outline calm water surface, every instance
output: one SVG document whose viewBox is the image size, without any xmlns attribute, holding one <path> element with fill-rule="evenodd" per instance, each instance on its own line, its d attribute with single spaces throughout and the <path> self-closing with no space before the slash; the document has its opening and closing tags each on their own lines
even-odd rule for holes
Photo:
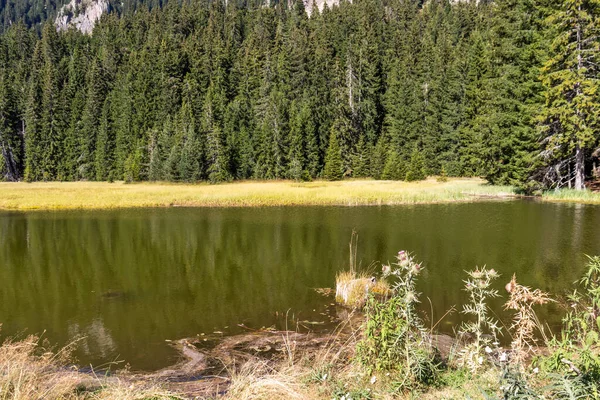
<svg viewBox="0 0 600 400">
<path fill-rule="evenodd" d="M 159 209 L 115 211 L 0 213 L 0 318 L 2 336 L 40 333 L 52 343 L 63 344 L 83 335 L 76 355 L 81 364 L 99 365 L 122 359 L 135 369 L 154 370 L 173 363 L 177 356 L 164 340 L 218 331 L 228 334 L 239 332 L 241 323 L 253 328 L 284 325 L 286 312 L 299 320 L 320 321 L 331 300 L 315 293 L 313 288 L 333 286 L 336 272 L 348 267 L 348 241 L 354 228 L 359 234 L 358 254 L 363 268 L 375 261 L 389 261 L 399 249 L 409 249 L 427 266 L 420 282 L 424 313 L 429 319 L 432 301 L 434 321 L 453 305 L 461 306 L 466 297 L 462 289 L 463 270 L 486 264 L 503 274 L 497 285 L 500 289 L 515 272 L 520 282 L 559 294 L 571 289 L 585 263 L 584 253 L 600 255 L 600 206 L 566 205 L 516 201 L 444 205 L 342 208 L 325 207 L 244 209 Z M 554 326 L 562 317 L 556 308 L 542 308 L 540 316 Z M 439 324 L 442 330 L 450 331 L 461 315 L 455 313 Z M 493 304 L 502 319 L 501 301 Z"/>
</svg>

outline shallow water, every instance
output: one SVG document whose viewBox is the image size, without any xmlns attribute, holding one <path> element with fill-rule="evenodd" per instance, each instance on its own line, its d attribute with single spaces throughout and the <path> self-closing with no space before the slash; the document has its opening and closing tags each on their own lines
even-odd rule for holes
<svg viewBox="0 0 600 400">
<path fill-rule="evenodd" d="M 460 307 L 467 295 L 461 290 L 464 270 L 485 264 L 503 274 L 497 285 L 500 290 L 515 272 L 519 282 L 559 294 L 571 290 L 585 263 L 585 254 L 600 254 L 600 206 L 549 204 L 521 201 L 464 204 L 343 208 L 339 207 L 198 209 L 185 208 L 103 211 L 0 213 L 0 318 L 2 336 L 41 333 L 51 343 L 61 345 L 81 336 L 75 355 L 82 365 L 102 366 L 111 361 L 122 360 L 136 369 L 153 370 L 172 364 L 177 356 L 164 341 L 217 331 L 229 334 L 241 331 L 240 323 L 252 329 L 269 326 L 284 327 L 286 320 L 328 321 L 324 314 L 331 299 L 316 294 L 312 288 L 333 286 L 336 272 L 348 267 L 348 243 L 353 229 L 359 233 L 358 258 L 365 269 L 374 261 L 388 261 L 401 249 L 413 251 L 426 267 L 420 281 L 423 315 L 434 323 L 453 305 Z M 560 322 L 560 310 L 551 306 L 540 309 L 540 317 L 554 327 Z M 449 333 L 461 317 L 457 312 L 441 320 L 439 328 Z M 499 299 L 493 306 L 500 317 L 507 319 Z"/>
</svg>

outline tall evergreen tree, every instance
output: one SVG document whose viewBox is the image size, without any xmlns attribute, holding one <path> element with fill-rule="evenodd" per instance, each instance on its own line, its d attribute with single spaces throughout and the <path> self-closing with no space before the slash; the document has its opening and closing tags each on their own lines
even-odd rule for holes
<svg viewBox="0 0 600 400">
<path fill-rule="evenodd" d="M 336 127 L 336 124 L 334 124 L 331 130 L 328 149 L 327 154 L 325 160 L 324 173 L 324 177 L 329 180 L 338 180 L 342 179 L 344 174 L 341 150 L 338 137 L 339 133 Z"/>
<path fill-rule="evenodd" d="M 551 47 L 551 55 L 542 69 L 546 103 L 539 117 L 542 122 L 543 145 L 542 158 L 546 166 L 543 170 L 542 182 L 550 186 L 571 186 L 578 190 L 585 189 L 586 160 L 591 149 L 599 144 L 600 119 L 598 113 L 600 102 L 598 98 L 599 86 L 598 76 L 600 65 L 600 0 L 565 0 L 551 2 L 552 12 L 547 21 L 554 38 Z"/>
</svg>

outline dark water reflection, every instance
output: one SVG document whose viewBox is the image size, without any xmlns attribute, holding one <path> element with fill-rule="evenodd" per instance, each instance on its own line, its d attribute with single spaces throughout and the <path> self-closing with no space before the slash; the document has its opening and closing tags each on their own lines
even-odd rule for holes
<svg viewBox="0 0 600 400">
<path fill-rule="evenodd" d="M 497 286 L 501 288 L 514 271 L 520 282 L 560 294 L 572 288 L 585 263 L 584 254 L 600 254 L 600 207 L 519 202 L 496 202 L 488 203 L 420 206 L 344 208 L 186 209 L 162 209 L 121 211 L 0 213 L 0 319 L 3 335 L 43 332 L 50 342 L 62 344 L 79 335 L 85 336 L 76 354 L 81 363 L 98 365 L 118 358 L 138 369 L 156 369 L 171 363 L 175 356 L 164 341 L 217 330 L 227 333 L 239 332 L 238 322 L 253 327 L 280 325 L 287 310 L 301 319 L 315 320 L 331 300 L 315 294 L 312 288 L 332 286 L 336 271 L 347 267 L 349 239 L 353 228 L 359 232 L 359 257 L 364 267 L 374 261 L 387 261 L 400 249 L 410 249 L 427 265 L 419 288 L 433 303 L 433 320 L 438 320 L 451 305 L 461 305 L 466 296 L 462 289 L 463 270 L 486 264 L 504 274 Z M 550 306 L 539 313 L 554 326 L 562 316 Z M 449 330 L 461 317 L 456 314 L 445 319 L 441 329 Z M 431 315 L 429 302 L 424 298 L 423 309 Z M 494 307 L 503 318 L 499 300 Z"/>
</svg>

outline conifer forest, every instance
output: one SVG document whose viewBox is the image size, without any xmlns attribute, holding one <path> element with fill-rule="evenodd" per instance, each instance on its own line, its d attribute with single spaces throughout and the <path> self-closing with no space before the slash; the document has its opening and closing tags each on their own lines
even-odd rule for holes
<svg viewBox="0 0 600 400">
<path fill-rule="evenodd" d="M 58 30 L 53 21 L 59 4 L 27 0 L 5 0 L 0 3 L 0 169 L 5 180 L 44 181 L 224 181 L 250 179 L 291 179 L 295 180 L 359 178 L 419 180 L 427 176 L 485 177 L 490 183 L 515 185 L 526 191 L 562 187 L 580 189 L 598 174 L 600 135 L 600 0 L 427 0 L 343 0 L 338 4 L 305 4 L 301 1 L 205 0 L 133 1 L 111 5 L 89 35 L 74 29 Z"/>
</svg>

